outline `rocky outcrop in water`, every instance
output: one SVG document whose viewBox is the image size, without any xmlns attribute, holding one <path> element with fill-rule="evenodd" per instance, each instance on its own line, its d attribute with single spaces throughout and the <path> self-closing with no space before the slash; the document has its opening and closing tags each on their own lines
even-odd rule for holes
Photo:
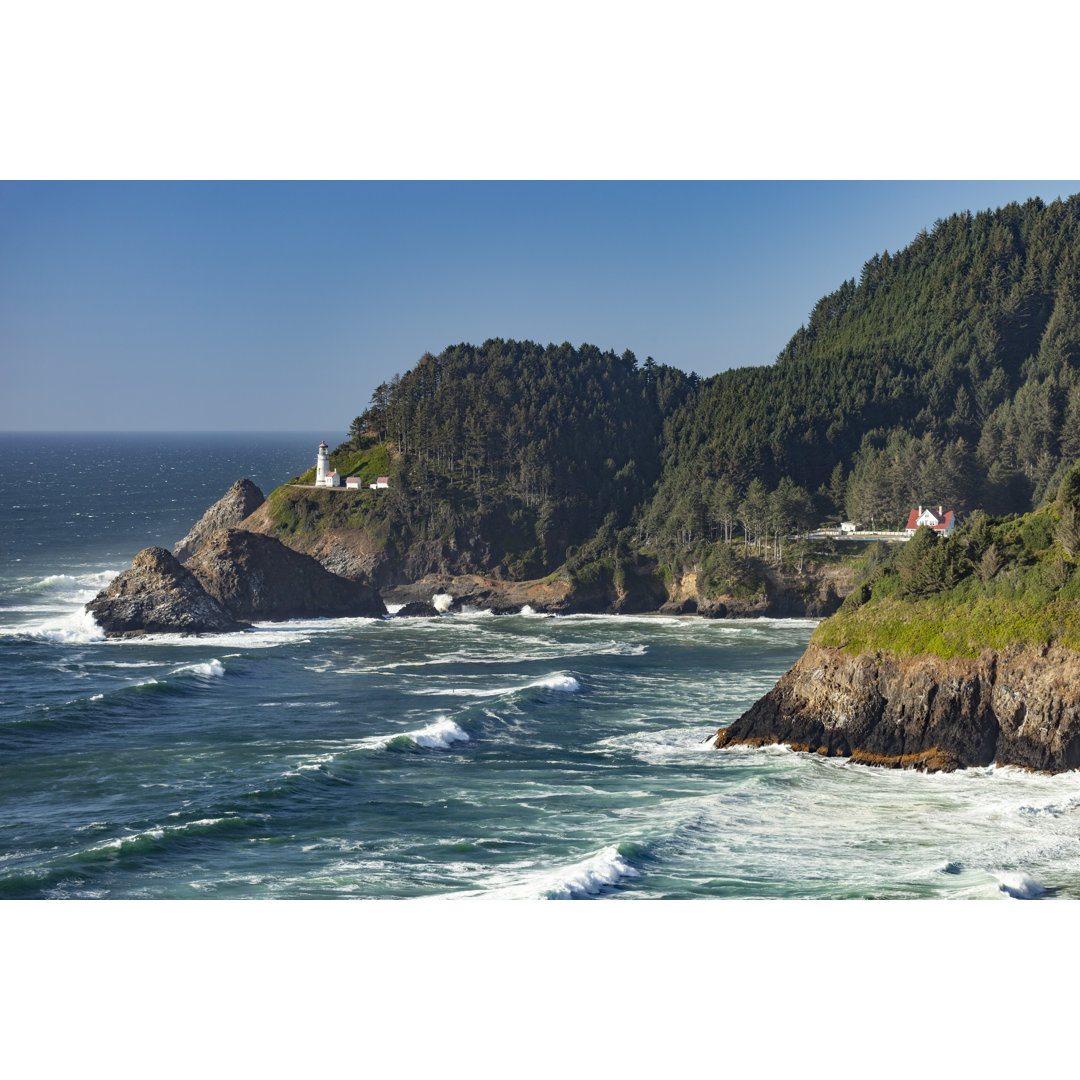
<svg viewBox="0 0 1080 1080">
<path fill-rule="evenodd" d="M 271 537 L 238 529 L 221 529 L 209 534 L 187 565 L 205 590 L 236 618 L 251 621 L 272 621 L 298 618 L 355 616 L 380 617 L 386 614 L 386 609 L 376 590 L 361 582 L 343 578 L 330 573 L 313 558 L 295 551 Z"/>
<path fill-rule="evenodd" d="M 164 548 L 150 547 L 137 554 L 130 570 L 124 571 L 85 607 L 109 636 L 130 636 L 149 633 L 198 634 L 242 629 L 251 622 L 323 617 L 382 617 L 387 611 L 377 592 L 363 583 L 334 576 L 312 558 L 289 549 L 273 538 L 233 529 L 221 529 L 207 534 L 186 567 Z"/>
<path fill-rule="evenodd" d="M 730 726 L 717 731 L 714 746 L 786 744 L 798 750 L 833 756 L 848 756 L 857 763 L 938 771 L 995 763 L 1055 772 L 1080 768 L 1080 653 L 1069 649 L 1017 647 L 1001 651 L 985 650 L 977 659 L 943 659 L 930 655 L 905 658 L 883 655 L 849 655 L 838 649 L 812 645 L 769 693 Z"/>
<path fill-rule="evenodd" d="M 194 634 L 238 630 L 244 627 L 218 600 L 208 594 L 195 576 L 164 548 L 150 546 L 137 554 L 130 569 L 121 573 L 85 607 L 109 636 L 135 636 L 148 633 L 179 633 Z"/>
<path fill-rule="evenodd" d="M 262 492 L 249 478 L 236 481 L 222 497 L 209 508 L 184 539 L 175 545 L 173 553 L 179 562 L 185 563 L 191 558 L 209 535 L 217 530 L 237 526 L 266 501 Z"/>
<path fill-rule="evenodd" d="M 395 613 L 395 617 L 423 617 L 425 618 L 440 617 L 440 613 L 432 604 L 422 601 L 412 601 L 407 603 L 399 610 Z"/>
</svg>

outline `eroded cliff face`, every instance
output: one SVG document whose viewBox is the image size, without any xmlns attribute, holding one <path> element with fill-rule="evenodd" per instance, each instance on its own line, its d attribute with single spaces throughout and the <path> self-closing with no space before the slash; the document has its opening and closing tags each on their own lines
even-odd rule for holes
<svg viewBox="0 0 1080 1080">
<path fill-rule="evenodd" d="M 209 534 L 187 565 L 204 589 L 238 619 L 274 621 L 310 617 L 356 616 L 379 617 L 387 613 L 377 592 L 367 584 L 333 575 L 314 558 L 292 550 L 273 538 L 239 529 L 222 529 Z"/>
<path fill-rule="evenodd" d="M 236 527 L 266 501 L 262 492 L 249 478 L 236 481 L 223 496 L 209 508 L 184 539 L 174 545 L 173 554 L 179 562 L 186 563 L 195 553 L 209 535 L 219 529 Z"/>
<path fill-rule="evenodd" d="M 1080 653 L 1060 648 L 984 651 L 977 659 L 943 659 L 933 656 L 848 655 L 839 649 L 812 645 L 769 693 L 730 726 L 717 731 L 714 746 L 784 744 L 801 751 L 852 757 L 853 762 L 936 771 L 998 763 L 1054 772 L 1080 768 Z"/>
</svg>

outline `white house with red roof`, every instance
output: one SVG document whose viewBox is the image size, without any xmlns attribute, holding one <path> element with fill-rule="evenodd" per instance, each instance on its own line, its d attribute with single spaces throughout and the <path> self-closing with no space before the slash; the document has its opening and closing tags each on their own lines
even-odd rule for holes
<svg viewBox="0 0 1080 1080">
<path fill-rule="evenodd" d="M 389 477 L 384 476 L 378 477 L 375 483 L 370 483 L 369 488 L 373 490 L 381 489 L 385 489 L 389 487 Z"/>
<path fill-rule="evenodd" d="M 944 536 L 949 536 L 953 530 L 955 522 L 955 515 L 953 511 L 944 512 L 940 505 L 936 513 L 929 507 L 925 508 L 920 505 L 917 509 L 910 512 L 905 531 L 910 538 L 920 526 L 926 526 Z"/>
</svg>

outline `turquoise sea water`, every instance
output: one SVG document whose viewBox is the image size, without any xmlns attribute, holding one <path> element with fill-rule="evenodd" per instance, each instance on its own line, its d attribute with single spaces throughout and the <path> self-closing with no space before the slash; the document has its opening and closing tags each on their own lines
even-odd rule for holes
<svg viewBox="0 0 1080 1080">
<path fill-rule="evenodd" d="M 248 475 L 266 491 L 310 465 L 321 433 L 283 436 L 3 436 L 0 608 L 0 896 L 7 898 L 454 898 L 1061 897 L 1080 895 L 1080 777 L 1035 777 L 1010 769 L 978 769 L 945 776 L 875 770 L 780 749 L 713 751 L 704 740 L 764 694 L 803 650 L 814 624 L 804 620 L 709 621 L 690 618 L 460 614 L 436 619 L 324 620 L 262 625 L 241 634 L 108 642 L 80 608 L 148 543 L 172 546 L 234 479 Z"/>
</svg>

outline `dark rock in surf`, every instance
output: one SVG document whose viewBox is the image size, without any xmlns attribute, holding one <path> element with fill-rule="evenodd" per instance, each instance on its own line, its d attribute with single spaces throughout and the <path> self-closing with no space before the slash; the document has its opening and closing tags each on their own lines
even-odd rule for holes
<svg viewBox="0 0 1080 1080">
<path fill-rule="evenodd" d="M 440 617 L 440 613 L 432 604 L 422 601 L 413 601 L 404 605 L 400 610 L 395 613 L 395 617 Z"/>
<path fill-rule="evenodd" d="M 130 569 L 121 573 L 85 607 L 109 637 L 135 636 L 148 633 L 173 633 L 196 634 L 237 630 L 245 627 L 218 600 L 208 594 L 194 575 L 179 563 L 171 553 L 160 547 L 148 547 L 136 555 Z"/>
</svg>

